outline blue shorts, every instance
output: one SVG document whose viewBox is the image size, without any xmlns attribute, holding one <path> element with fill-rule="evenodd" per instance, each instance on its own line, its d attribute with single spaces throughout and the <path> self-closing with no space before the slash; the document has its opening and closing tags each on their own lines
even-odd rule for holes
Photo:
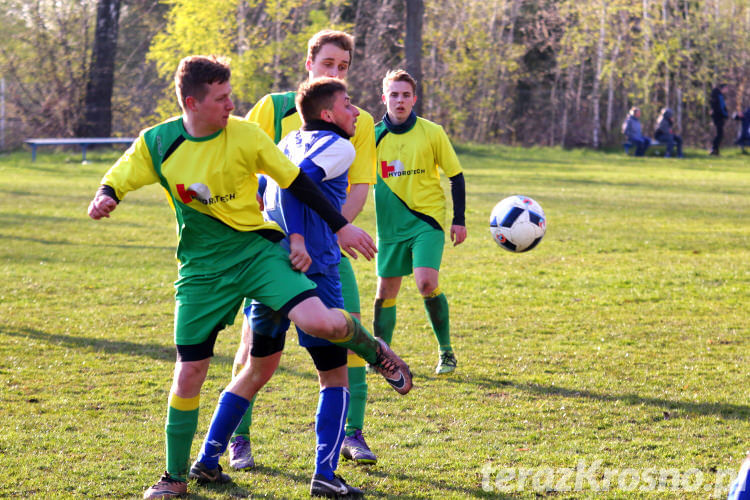
<svg viewBox="0 0 750 500">
<path fill-rule="evenodd" d="M 290 325 L 290 320 L 272 309 L 257 301 L 253 301 L 250 305 L 244 308 L 244 312 L 253 331 L 253 336 L 257 335 L 275 338 L 285 335 Z M 307 277 L 318 286 L 315 291 L 326 307 L 331 308 L 343 308 L 344 304 L 339 274 L 337 272 L 328 274 L 312 274 Z M 308 335 L 297 327 L 299 344 L 304 347 L 327 346 L 334 345 L 327 340 Z"/>
</svg>

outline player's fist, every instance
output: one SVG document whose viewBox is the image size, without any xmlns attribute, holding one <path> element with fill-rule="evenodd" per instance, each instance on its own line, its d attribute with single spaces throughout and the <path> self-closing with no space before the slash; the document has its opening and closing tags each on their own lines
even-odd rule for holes
<svg viewBox="0 0 750 500">
<path fill-rule="evenodd" d="M 105 194 L 98 193 L 91 202 L 88 208 L 88 215 L 93 219 L 97 220 L 103 217 L 109 217 L 109 215 L 117 206 L 117 202 L 111 197 Z"/>
</svg>

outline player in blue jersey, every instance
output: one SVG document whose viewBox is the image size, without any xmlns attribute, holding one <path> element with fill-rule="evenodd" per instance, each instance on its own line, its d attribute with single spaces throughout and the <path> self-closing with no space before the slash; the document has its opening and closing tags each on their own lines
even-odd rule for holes
<svg viewBox="0 0 750 500">
<path fill-rule="evenodd" d="M 342 214 L 352 223 L 364 206 L 370 186 L 376 183 L 374 119 L 368 112 L 360 109 L 355 133 L 350 140 L 355 148 L 356 154 L 348 173 L 349 188 L 346 200 L 342 207 Z M 341 451 L 344 458 L 353 460 L 360 464 L 374 464 L 378 460 L 365 441 L 363 429 L 368 387 L 366 377 L 365 360 L 350 351 L 348 359 L 350 402 L 346 425 L 346 437 Z M 312 36 L 308 42 L 308 50 L 305 66 L 310 80 L 322 77 L 332 77 L 345 80 L 352 60 L 354 49 L 354 38 L 343 31 L 323 30 Z M 268 94 L 260 99 L 245 118 L 256 123 L 277 143 L 285 136 L 301 127 L 301 118 L 295 107 L 295 91 Z M 252 422 L 253 401 L 234 434 L 229 448 L 230 466 L 236 469 L 253 468 L 254 462 L 250 442 L 250 430 Z M 342 254 L 339 269 L 345 308 L 354 318 L 360 319 L 360 303 L 358 287 L 351 261 Z M 252 335 L 247 315 L 243 323 L 242 340 L 235 356 L 233 373 L 237 373 L 247 361 Z"/>
<path fill-rule="evenodd" d="M 355 156 L 355 148 L 349 140 L 354 134 L 359 110 L 351 104 L 343 81 L 333 78 L 322 78 L 302 83 L 296 94 L 296 107 L 302 120 L 302 129 L 289 133 L 277 146 L 314 181 L 334 206 L 340 209 L 346 200 L 349 168 Z M 344 435 L 349 398 L 346 350 L 323 339 L 312 337 L 298 328 L 299 344 L 307 349 L 317 369 L 321 388 L 315 427 L 317 439 L 315 469 L 310 489 L 312 496 L 332 496 L 350 498 L 361 496 L 363 491 L 347 485 L 335 472 Z M 278 223 L 288 235 L 282 244 L 289 249 L 291 264 L 306 274 L 317 286 L 317 293 L 328 307 L 344 308 L 339 267 L 341 257 L 336 236 L 314 212 L 300 203 L 295 196 L 272 180 L 268 180 L 263 197 L 266 218 Z M 250 319 L 253 345 L 269 342 L 269 338 L 278 337 L 281 345 L 290 323 L 278 317 L 272 309 L 254 300 L 246 316 Z M 279 362 L 280 352 L 272 354 Z"/>
<path fill-rule="evenodd" d="M 349 138 L 354 135 L 359 110 L 350 103 L 344 82 L 333 77 L 304 82 L 297 91 L 296 106 L 302 118 L 302 129 L 288 134 L 277 146 L 315 182 L 334 207 L 340 210 L 346 199 L 348 170 L 355 156 L 355 150 Z M 315 426 L 317 438 L 315 465 L 310 491 L 313 496 L 355 498 L 362 495 L 362 491 L 346 484 L 335 472 L 344 435 L 344 424 L 349 402 L 347 367 L 347 350 L 326 340 L 308 335 L 298 327 L 299 343 L 307 349 L 317 369 L 321 388 Z M 316 291 L 327 307 L 342 308 L 344 304 L 338 267 L 341 258 L 337 237 L 317 214 L 303 204 L 288 189 L 283 189 L 272 179 L 268 179 L 263 196 L 266 219 L 278 223 L 287 234 L 282 245 L 288 249 L 292 266 L 306 274 L 317 286 Z M 259 301 L 253 301 L 247 314 L 251 323 L 252 337 L 249 366 L 253 366 L 262 357 L 264 363 L 278 366 L 290 321 Z M 203 452 L 193 468 L 200 468 L 208 458 L 219 459 L 209 454 L 217 447 L 211 443 L 213 431 L 209 430 Z"/>
</svg>

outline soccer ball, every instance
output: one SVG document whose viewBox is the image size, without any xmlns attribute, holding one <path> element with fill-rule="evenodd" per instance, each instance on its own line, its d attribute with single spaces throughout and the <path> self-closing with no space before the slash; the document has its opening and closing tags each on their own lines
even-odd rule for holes
<svg viewBox="0 0 750 500">
<path fill-rule="evenodd" d="M 490 218 L 490 230 L 496 243 L 506 250 L 514 252 L 525 252 L 534 248 L 542 239 L 546 231 L 546 221 L 543 209 L 537 202 L 527 196 L 515 195 L 502 200 L 493 208 Z"/>
</svg>

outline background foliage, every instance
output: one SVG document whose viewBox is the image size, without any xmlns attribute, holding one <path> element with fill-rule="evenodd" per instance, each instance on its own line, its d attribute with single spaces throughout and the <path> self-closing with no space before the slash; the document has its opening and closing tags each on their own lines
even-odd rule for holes
<svg viewBox="0 0 750 500">
<path fill-rule="evenodd" d="M 730 84 L 728 101 L 731 112 L 750 106 L 750 0 L 438 0 L 425 3 L 423 26 L 423 115 L 444 124 L 454 138 L 464 141 L 599 147 L 620 143 L 619 127 L 630 105 L 642 106 L 646 131 L 650 133 L 661 106 L 675 108 L 678 128 L 688 143 L 705 144 L 712 133 L 707 101 L 711 87 L 722 80 Z M 357 49 L 349 80 L 357 103 L 378 117 L 384 112 L 379 100 L 380 81 L 386 70 L 404 64 L 405 0 L 216 0 L 209 9 L 201 0 L 122 0 L 114 98 L 114 131 L 121 135 L 135 135 L 144 125 L 177 112 L 170 81 L 177 61 L 189 53 L 218 53 L 232 57 L 238 114 L 244 114 L 263 93 L 294 88 L 305 76 L 303 64 L 308 36 L 324 27 L 347 29 L 357 37 Z M 15 144 L 27 136 L 70 135 L 82 109 L 82 93 L 88 79 L 96 0 L 0 0 L 0 75 L 7 81 L 7 118 Z M 735 134 L 734 122 L 728 122 L 726 142 Z"/>
</svg>

